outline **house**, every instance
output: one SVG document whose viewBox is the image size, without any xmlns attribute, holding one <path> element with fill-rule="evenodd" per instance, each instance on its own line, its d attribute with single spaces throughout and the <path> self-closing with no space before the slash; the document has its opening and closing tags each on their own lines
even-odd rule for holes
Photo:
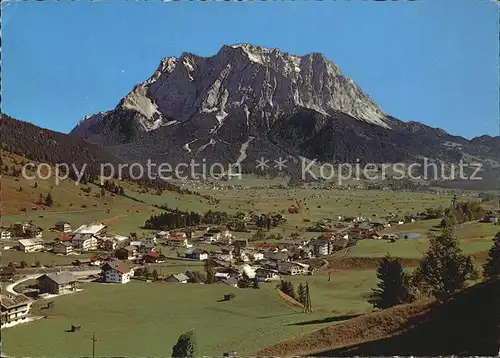
<svg viewBox="0 0 500 358">
<path fill-rule="evenodd" d="M 167 240 L 167 244 L 168 246 L 179 247 L 185 247 L 185 248 L 189 247 L 187 238 L 186 238 L 182 236 L 170 236 Z"/>
<path fill-rule="evenodd" d="M 215 243 L 219 241 L 220 237 L 221 236 L 213 233 L 206 233 L 198 239 L 199 241 L 209 243 Z"/>
<path fill-rule="evenodd" d="M 20 323 L 26 322 L 33 300 L 22 294 L 16 295 L 0 295 L 0 302 L 1 328 L 8 327 Z"/>
<path fill-rule="evenodd" d="M 37 279 L 39 292 L 41 294 L 62 294 L 76 291 L 77 287 L 77 278 L 70 272 L 62 272 L 50 273 L 42 275 Z"/>
<path fill-rule="evenodd" d="M 264 253 L 259 251 L 252 251 L 248 253 L 247 252 L 247 256 L 253 261 L 259 261 L 264 259 Z"/>
<path fill-rule="evenodd" d="M 173 274 L 166 279 L 165 280 L 166 282 L 173 283 L 188 283 L 189 279 L 189 277 L 183 273 L 179 273 L 177 274 Z"/>
<path fill-rule="evenodd" d="M 280 280 L 281 278 L 277 270 L 268 269 L 262 268 L 258 268 L 255 274 L 257 278 L 261 281 L 269 281 Z"/>
<path fill-rule="evenodd" d="M 43 229 L 39 227 L 31 227 L 27 228 L 24 235 L 29 238 L 40 239 L 43 237 Z"/>
<path fill-rule="evenodd" d="M 226 272 L 216 272 L 215 275 L 214 274 L 216 280 L 227 279 L 231 277 L 231 274 Z"/>
<path fill-rule="evenodd" d="M 241 248 L 246 248 L 248 245 L 248 239 L 236 239 L 238 240 L 234 240 L 233 243 L 235 246 L 239 246 Z"/>
<path fill-rule="evenodd" d="M 66 235 L 63 235 L 59 236 L 56 240 L 56 241 L 61 242 L 71 242 L 72 240 L 72 236 Z"/>
<path fill-rule="evenodd" d="M 138 240 L 133 240 L 135 241 L 131 241 L 129 244 L 130 246 L 134 246 L 138 249 L 143 245 L 142 241 Z"/>
<path fill-rule="evenodd" d="M 208 251 L 198 248 L 191 248 L 186 251 L 185 256 L 187 258 L 198 260 L 207 260 L 208 258 Z"/>
<path fill-rule="evenodd" d="M 98 241 L 97 237 L 92 234 L 76 234 L 73 238 L 72 240 L 73 246 L 75 250 L 88 251 L 93 251 L 97 250 L 98 246 Z"/>
<path fill-rule="evenodd" d="M 221 280 L 215 281 L 215 284 L 224 284 L 233 287 L 238 287 L 238 280 L 235 278 L 231 277 L 227 279 L 223 279 Z"/>
<path fill-rule="evenodd" d="M 331 254 L 331 241 L 328 239 L 320 237 L 312 241 L 313 251 L 315 256 L 317 257 L 329 255 Z"/>
<path fill-rule="evenodd" d="M 120 264 L 112 263 L 107 263 L 101 267 L 101 277 L 103 282 L 110 283 L 119 283 L 124 284 L 130 282 L 131 277 L 134 275 L 134 270 L 130 268 L 124 266 Z"/>
<path fill-rule="evenodd" d="M 176 232 L 172 235 L 170 236 L 178 237 L 187 238 L 187 236 L 185 232 Z"/>
<path fill-rule="evenodd" d="M 1 266 L 0 269 L 0 281 L 9 281 L 13 279 L 16 274 L 16 270 L 15 267 L 7 266 Z"/>
<path fill-rule="evenodd" d="M 333 251 L 338 251 L 343 249 L 346 248 L 349 242 L 349 239 L 344 237 L 343 238 L 339 238 L 331 242 L 331 247 Z"/>
<path fill-rule="evenodd" d="M 99 266 L 101 265 L 101 261 L 97 256 L 93 256 L 87 259 L 79 259 L 75 261 L 76 265 L 81 266 L 87 265 L 90 266 Z"/>
<path fill-rule="evenodd" d="M 163 239 L 167 239 L 169 237 L 170 233 L 167 231 L 161 231 L 156 234 L 158 238 Z"/>
<path fill-rule="evenodd" d="M 155 246 L 157 243 L 157 238 L 154 236 L 150 237 L 146 237 L 142 240 L 143 244 L 148 245 L 148 244 L 151 245 Z"/>
<path fill-rule="evenodd" d="M 60 221 L 55 224 L 55 228 L 56 230 L 64 233 L 68 233 L 71 232 L 71 226 L 69 222 L 64 221 Z"/>
<path fill-rule="evenodd" d="M 106 238 L 101 239 L 99 243 L 98 244 L 98 248 L 104 251 L 112 251 L 116 250 L 117 246 L 117 243 L 114 238 L 110 238 L 106 237 Z"/>
<path fill-rule="evenodd" d="M 277 252 L 272 252 L 268 251 L 263 253 L 264 259 L 275 261 L 288 261 L 289 259 L 289 257 L 287 253 Z"/>
<path fill-rule="evenodd" d="M 120 248 L 115 251 L 115 257 L 121 260 L 130 260 L 134 259 L 137 253 L 137 250 L 135 246 L 125 246 L 127 247 Z"/>
<path fill-rule="evenodd" d="M 7 240 L 11 239 L 11 232 L 8 230 L 2 230 L 0 234 L 0 238 L 3 240 Z"/>
<path fill-rule="evenodd" d="M 165 256 L 162 254 L 156 251 L 150 250 L 144 257 L 144 262 L 149 263 L 161 263 L 165 261 Z"/>
<path fill-rule="evenodd" d="M 58 243 L 53 246 L 53 253 L 67 255 L 73 252 L 73 244 L 70 242 L 64 241 Z"/>
<path fill-rule="evenodd" d="M 74 232 L 76 234 L 88 234 L 95 235 L 102 232 L 106 227 L 107 226 L 101 223 L 90 223 L 92 224 L 83 225 L 77 228 Z"/>
<path fill-rule="evenodd" d="M 156 251 L 155 244 L 153 243 L 146 243 L 142 242 L 140 246 L 137 248 L 137 252 L 141 254 L 146 254 L 151 251 Z M 130 246 L 134 246 L 136 245 L 132 245 Z"/>
<path fill-rule="evenodd" d="M 26 253 L 40 251 L 44 249 L 44 244 L 43 240 L 35 238 L 31 239 L 24 239 L 18 240 L 20 250 L 26 252 Z"/>
<path fill-rule="evenodd" d="M 279 273 L 286 275 L 298 275 L 307 273 L 309 268 L 309 265 L 296 262 L 287 262 L 281 261 L 283 262 L 278 262 L 278 264 L 277 269 Z"/>
<path fill-rule="evenodd" d="M 233 260 L 233 251 L 234 251 L 232 247 L 223 247 L 217 255 L 217 257 L 219 260 L 229 262 Z"/>
<path fill-rule="evenodd" d="M 403 225 L 404 224 L 404 220 L 396 219 L 398 220 L 390 220 L 389 223 L 391 226 Z"/>
<path fill-rule="evenodd" d="M 112 238 L 114 241 L 119 242 L 123 242 L 129 239 L 127 236 L 117 235 L 113 235 Z"/>
</svg>

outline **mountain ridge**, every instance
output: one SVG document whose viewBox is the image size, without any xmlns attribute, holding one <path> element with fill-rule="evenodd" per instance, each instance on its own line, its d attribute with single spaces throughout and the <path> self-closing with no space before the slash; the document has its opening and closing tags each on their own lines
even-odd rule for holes
<svg viewBox="0 0 500 358">
<path fill-rule="evenodd" d="M 268 152 L 285 156 L 314 158 L 326 162 L 353 162 L 357 159 L 372 162 L 410 161 L 424 157 L 455 163 L 465 157 L 476 157 L 481 160 L 498 161 L 495 146 L 500 139 L 481 137 L 471 140 L 449 134 L 440 128 L 433 128 L 414 121 L 404 122 L 387 114 L 351 79 L 343 76 L 338 66 L 317 52 L 300 56 L 249 44 L 224 45 L 214 56 L 203 57 L 186 51 L 179 57 L 165 57 L 151 76 L 142 83 L 135 86 L 114 109 L 91 116 L 79 123 L 70 133 L 106 148 L 127 160 L 140 161 L 152 156 L 160 160 L 166 155 L 176 163 L 202 156 L 215 162 L 236 160 L 244 147 L 246 160 L 250 161 Z"/>
</svg>

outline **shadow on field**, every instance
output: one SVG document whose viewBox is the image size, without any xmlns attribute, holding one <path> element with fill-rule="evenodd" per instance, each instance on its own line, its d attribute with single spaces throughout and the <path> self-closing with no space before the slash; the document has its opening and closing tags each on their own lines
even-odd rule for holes
<svg viewBox="0 0 500 358">
<path fill-rule="evenodd" d="M 337 322 L 348 320 L 359 316 L 362 314 L 356 314 L 354 315 L 345 315 L 341 316 L 329 317 L 324 319 L 320 319 L 289 324 L 286 326 L 300 326 L 318 324 L 328 323 Z"/>
<path fill-rule="evenodd" d="M 257 318 L 259 319 L 263 319 L 274 318 L 288 316 L 297 315 L 301 315 L 304 313 L 302 312 L 292 312 L 294 313 L 281 314 L 277 315 L 263 316 Z"/>
</svg>

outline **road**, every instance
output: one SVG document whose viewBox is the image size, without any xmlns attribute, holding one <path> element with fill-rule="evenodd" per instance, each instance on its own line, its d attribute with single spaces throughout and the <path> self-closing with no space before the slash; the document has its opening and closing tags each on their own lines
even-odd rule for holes
<svg viewBox="0 0 500 358">
<path fill-rule="evenodd" d="M 39 273 L 27 275 L 20 279 L 6 286 L 5 290 L 10 294 L 15 295 L 20 295 L 14 289 L 15 287 L 25 281 L 35 279 L 39 277 L 45 273 L 46 272 L 39 272 Z M 90 275 L 94 275 L 100 273 L 100 269 L 80 270 L 76 270 L 72 269 L 74 270 L 67 270 L 73 273 L 77 278 L 80 277 L 86 277 Z M 39 269 L 40 271 L 43 269 Z"/>
</svg>

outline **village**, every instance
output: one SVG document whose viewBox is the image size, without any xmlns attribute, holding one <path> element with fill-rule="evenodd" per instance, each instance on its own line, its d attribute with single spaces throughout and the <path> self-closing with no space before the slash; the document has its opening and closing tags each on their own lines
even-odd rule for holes
<svg viewBox="0 0 500 358">
<path fill-rule="evenodd" d="M 0 267 L 0 279 L 8 284 L 1 299 L 2 329 L 30 321 L 30 308 L 34 300 L 45 299 L 61 295 L 80 292 L 79 282 L 93 282 L 97 284 L 126 284 L 134 280 L 186 284 L 202 284 L 206 282 L 234 287 L 244 287 L 243 282 L 251 281 L 255 285 L 267 282 L 278 282 L 287 276 L 311 275 L 326 262 L 322 258 L 343 253 L 361 240 L 384 240 L 391 242 L 401 239 L 408 239 L 409 234 L 401 235 L 382 233 L 387 228 L 429 219 L 429 214 L 417 213 L 398 218 L 391 214 L 386 219 L 336 216 L 321 220 L 304 230 L 314 235 L 309 239 L 296 234 L 288 238 L 273 237 L 269 240 L 256 240 L 252 238 L 240 238 L 241 233 L 229 230 L 225 225 L 202 225 L 174 231 L 157 230 L 149 234 L 126 236 L 109 233 L 105 224 L 95 222 L 81 225 L 74 230 L 70 222 L 58 221 L 48 231 L 60 233 L 52 243 L 43 240 L 43 229 L 28 222 L 15 224 L 1 231 L 1 238 L 3 242 L 17 240 L 17 246 L 4 246 L 4 250 L 17 250 L 25 253 L 46 252 L 56 256 L 76 257 L 70 265 L 44 267 L 37 262 L 31 267 L 25 262 L 11 262 L 6 266 Z M 166 275 L 159 274 L 162 266 L 174 261 L 200 262 L 199 270 L 212 277 L 205 277 L 194 272 L 177 272 Z M 14 287 L 29 279 L 37 281 L 22 292 L 17 292 Z M 242 218 L 245 227 L 255 227 L 251 219 Z M 481 221 L 497 223 L 497 217 L 490 215 Z M 288 213 L 295 212 L 292 206 Z M 87 258 L 79 258 L 84 253 Z"/>
</svg>

